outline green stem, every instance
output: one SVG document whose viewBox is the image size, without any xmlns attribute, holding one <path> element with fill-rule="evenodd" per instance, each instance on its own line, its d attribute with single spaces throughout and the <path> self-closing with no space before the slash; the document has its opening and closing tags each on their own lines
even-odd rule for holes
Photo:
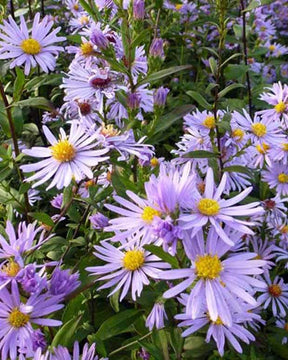
<svg viewBox="0 0 288 360">
<path fill-rule="evenodd" d="M 129 347 L 138 343 L 138 342 L 143 340 L 148 337 L 152 334 L 152 331 L 148 333 L 143 336 L 137 340 L 134 341 L 121 347 L 116 350 L 112 351 L 109 355 L 109 357 L 120 352 L 121 351 Z"/>
</svg>

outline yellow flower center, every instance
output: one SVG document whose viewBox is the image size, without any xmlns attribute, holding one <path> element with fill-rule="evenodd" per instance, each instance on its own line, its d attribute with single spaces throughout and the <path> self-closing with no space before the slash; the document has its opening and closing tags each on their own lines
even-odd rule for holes
<svg viewBox="0 0 288 360">
<path fill-rule="evenodd" d="M 203 122 L 202 124 L 206 127 L 210 129 L 214 128 L 215 126 L 215 120 L 213 116 L 208 116 Z"/>
<path fill-rule="evenodd" d="M 92 179 L 85 182 L 85 188 L 88 189 L 90 187 L 95 185 L 95 181 L 96 180 Z"/>
<path fill-rule="evenodd" d="M 262 137 L 267 134 L 267 129 L 265 125 L 261 123 L 256 123 L 252 125 L 252 132 L 258 137 Z"/>
<path fill-rule="evenodd" d="M 280 230 L 281 233 L 284 234 L 288 233 L 288 225 L 284 225 Z"/>
<path fill-rule="evenodd" d="M 81 25 L 85 25 L 89 23 L 89 18 L 86 16 L 81 16 L 79 20 Z"/>
<path fill-rule="evenodd" d="M 79 5 L 77 4 L 76 3 L 73 7 L 74 10 L 78 11 L 79 9 Z"/>
<path fill-rule="evenodd" d="M 232 131 L 232 137 L 236 139 L 234 140 L 237 142 L 243 141 L 242 140 L 245 134 L 243 130 L 239 129 L 234 129 L 236 130 Z"/>
<path fill-rule="evenodd" d="M 223 325 L 223 323 L 220 317 L 218 315 L 218 319 L 217 317 L 216 321 L 213 321 L 213 324 L 218 325 Z"/>
<path fill-rule="evenodd" d="M 19 328 L 25 326 L 28 322 L 30 317 L 27 314 L 20 312 L 18 308 L 14 308 L 10 314 L 8 318 L 8 322 L 15 328 Z"/>
<path fill-rule="evenodd" d="M 41 45 L 40 44 L 37 40 L 30 38 L 22 41 L 20 46 L 24 53 L 32 55 L 35 55 L 39 53 L 41 49 Z"/>
<path fill-rule="evenodd" d="M 266 30 L 266 27 L 265 26 L 261 26 L 260 29 L 262 32 Z"/>
<path fill-rule="evenodd" d="M 269 294 L 273 296 L 274 297 L 278 297 L 282 294 L 282 290 L 280 286 L 277 284 L 273 284 L 269 286 L 268 289 Z"/>
<path fill-rule="evenodd" d="M 270 146 L 264 143 L 263 143 L 261 147 L 261 144 L 256 145 L 256 148 L 259 153 L 264 155 L 264 153 L 265 155 L 268 149 L 269 151 L 270 147 Z"/>
<path fill-rule="evenodd" d="M 144 252 L 140 250 L 131 250 L 126 252 L 123 261 L 123 265 L 125 269 L 132 271 L 134 271 L 140 268 L 144 264 L 145 260 Z"/>
<path fill-rule="evenodd" d="M 101 134 L 105 136 L 106 137 L 111 137 L 116 136 L 120 134 L 120 130 L 119 132 L 116 128 L 115 130 L 112 124 L 110 124 L 106 126 L 103 126 L 101 130 Z"/>
<path fill-rule="evenodd" d="M 213 216 L 218 214 L 219 213 L 220 207 L 219 203 L 215 200 L 207 198 L 203 198 L 205 199 L 201 199 L 198 204 L 197 207 L 200 213 L 207 216 Z"/>
<path fill-rule="evenodd" d="M 281 183 L 288 183 L 288 175 L 284 173 L 280 173 L 278 176 L 278 181 Z"/>
<path fill-rule="evenodd" d="M 269 48 L 270 51 L 274 51 L 276 49 L 275 45 L 270 45 Z"/>
<path fill-rule="evenodd" d="M 288 143 L 284 143 L 283 142 L 282 147 L 283 150 L 288 152 Z"/>
<path fill-rule="evenodd" d="M 157 158 L 155 157 L 153 157 L 150 161 L 150 165 L 153 167 L 155 167 L 159 165 L 159 162 Z"/>
<path fill-rule="evenodd" d="M 159 211 L 149 206 L 146 206 L 143 210 L 141 217 L 146 223 L 150 224 L 153 220 L 155 216 L 159 216 L 162 214 Z"/>
<path fill-rule="evenodd" d="M 83 43 L 82 43 L 80 47 L 81 49 L 82 54 L 85 55 L 91 55 L 93 52 L 93 45 L 91 43 L 87 42 Z"/>
<path fill-rule="evenodd" d="M 72 144 L 71 145 L 67 139 L 63 139 L 65 140 L 60 140 L 58 143 L 50 147 L 52 152 L 52 157 L 58 161 L 61 162 L 66 162 L 70 161 L 75 157 L 76 151 Z"/>
<path fill-rule="evenodd" d="M 184 5 L 179 3 L 175 5 L 176 10 L 180 10 L 182 7 Z"/>
<path fill-rule="evenodd" d="M 217 255 L 212 256 L 208 254 L 201 256 L 197 256 L 195 263 L 196 269 L 196 273 L 199 278 L 208 279 L 212 280 L 218 277 L 219 277 L 220 273 L 223 269 L 222 264 Z"/>
<path fill-rule="evenodd" d="M 285 329 L 288 333 L 288 323 L 285 323 L 284 327 L 284 331 Z"/>
<path fill-rule="evenodd" d="M 276 106 L 275 104 L 274 108 L 277 113 L 283 113 L 286 109 L 286 105 L 285 103 L 281 101 L 282 102 L 279 102 Z"/>
<path fill-rule="evenodd" d="M 11 277 L 15 277 L 18 273 L 20 271 L 20 267 L 17 263 L 12 260 L 10 260 L 8 264 L 2 266 L 1 270 L 9 276 Z"/>
</svg>

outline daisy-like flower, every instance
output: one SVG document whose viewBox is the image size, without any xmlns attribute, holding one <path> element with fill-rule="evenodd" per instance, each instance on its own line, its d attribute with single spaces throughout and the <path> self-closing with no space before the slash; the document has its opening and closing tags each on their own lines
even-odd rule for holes
<svg viewBox="0 0 288 360">
<path fill-rule="evenodd" d="M 39 65 L 41 69 L 45 72 L 53 71 L 56 65 L 56 58 L 59 52 L 64 50 L 63 47 L 52 45 L 55 43 L 62 42 L 67 38 L 63 37 L 57 37 L 56 34 L 60 31 L 60 27 L 57 28 L 50 33 L 49 32 L 53 26 L 53 22 L 48 20 L 48 17 L 43 18 L 40 22 L 40 15 L 38 12 L 34 18 L 31 33 L 28 29 L 23 16 L 20 16 L 20 28 L 10 15 L 8 21 L 4 20 L 2 25 L 0 25 L 1 30 L 0 35 L 0 59 L 14 59 L 10 65 L 10 69 L 25 64 L 25 75 L 29 75 L 30 69 Z"/>
<path fill-rule="evenodd" d="M 288 306 L 288 285 L 284 283 L 283 279 L 281 279 L 277 275 L 273 281 L 272 281 L 270 277 L 269 272 L 265 272 L 264 277 L 267 283 L 265 288 L 263 290 L 263 286 L 261 289 L 257 290 L 264 293 L 258 297 L 257 301 L 262 305 L 264 309 L 267 309 L 270 304 L 272 305 L 272 310 L 274 317 L 279 316 L 284 317 L 286 314 Z"/>
<path fill-rule="evenodd" d="M 195 128 L 200 131 L 200 133 L 204 135 L 208 135 L 211 130 L 215 129 L 216 125 L 215 119 L 213 113 L 205 110 L 206 111 L 201 112 L 197 109 L 196 111 L 191 114 L 184 116 L 185 124 L 186 125 L 192 128 Z M 217 115 L 218 119 L 219 117 L 224 115 L 223 111 L 218 111 Z"/>
<path fill-rule="evenodd" d="M 251 242 L 253 248 L 253 252 L 257 253 L 256 259 L 261 259 L 266 261 L 266 265 L 262 268 L 269 270 L 276 264 L 271 260 L 275 258 L 276 256 L 276 251 L 277 249 L 275 245 L 273 244 L 268 243 L 268 240 L 262 241 L 262 239 L 257 237 L 253 237 L 251 241 Z"/>
<path fill-rule="evenodd" d="M 108 282 L 98 288 L 98 290 L 109 288 L 116 285 L 109 295 L 110 296 L 122 288 L 122 291 L 120 297 L 120 302 L 126 295 L 131 287 L 132 300 L 136 301 L 136 296 L 140 296 L 143 289 L 143 285 L 148 285 L 149 281 L 148 277 L 155 278 L 159 278 L 158 274 L 161 270 L 170 268 L 170 265 L 161 261 L 158 257 L 141 248 L 141 246 L 130 247 L 126 246 L 122 249 L 116 248 L 107 242 L 103 241 L 100 246 L 95 246 L 95 256 L 107 262 L 107 264 L 102 266 L 89 267 L 85 269 L 93 275 L 102 275 L 97 281 L 109 280 Z"/>
<path fill-rule="evenodd" d="M 266 283 L 256 279 L 252 276 L 263 273 L 263 267 L 267 262 L 263 260 L 255 260 L 257 254 L 248 252 L 241 253 L 235 253 L 221 260 L 230 248 L 220 240 L 213 228 L 210 228 L 205 245 L 203 233 L 198 233 L 196 238 L 187 239 L 185 247 L 189 249 L 186 253 L 192 262 L 191 267 L 184 269 L 176 269 L 160 272 L 159 279 L 169 280 L 180 279 L 184 281 L 166 291 L 163 295 L 164 299 L 174 297 L 188 288 L 195 283 L 187 299 L 186 313 L 190 316 L 191 319 L 196 319 L 201 313 L 203 306 L 208 309 L 209 315 L 212 321 L 216 321 L 219 316 L 225 325 L 232 326 L 232 315 L 233 311 L 240 311 L 242 302 L 256 307 L 257 303 L 253 296 L 255 291 L 255 287 L 264 288 Z"/>
<path fill-rule="evenodd" d="M 69 22 L 69 26 L 70 25 L 73 30 L 74 28 L 73 34 L 77 33 L 78 31 L 87 26 L 91 24 L 91 19 L 89 15 L 85 12 L 79 12 L 81 13 L 77 13 L 76 17 L 71 19 Z"/>
<path fill-rule="evenodd" d="M 146 320 L 145 326 L 151 331 L 153 328 L 154 326 L 157 330 L 158 329 L 164 328 L 164 319 L 168 319 L 167 315 L 165 311 L 164 304 L 162 303 L 155 303 L 155 304 L 152 309 Z"/>
<path fill-rule="evenodd" d="M 270 119 L 266 118 L 261 119 L 261 117 L 256 114 L 252 121 L 252 119 L 245 109 L 243 109 L 244 116 L 239 113 L 235 110 L 232 114 L 233 121 L 235 121 L 242 130 L 245 131 L 252 143 L 256 145 L 264 143 L 268 145 L 276 145 L 281 142 L 284 136 L 281 134 L 281 130 L 279 127 L 279 123 L 275 122 L 271 122 Z"/>
<path fill-rule="evenodd" d="M 104 147 L 111 149 L 109 150 L 115 149 L 120 155 L 117 160 L 120 161 L 124 161 L 128 160 L 130 156 L 135 156 L 144 161 L 148 161 L 154 154 L 154 147 L 151 145 L 143 143 L 146 138 L 145 136 L 137 141 L 135 140 L 134 133 L 132 129 L 126 131 L 121 134 L 121 131 L 114 128 L 113 124 L 108 124 L 110 125 L 100 127 L 96 132 L 98 134 L 97 137 L 98 142 Z"/>
<path fill-rule="evenodd" d="M 185 229 L 189 229 L 193 228 L 192 236 L 194 236 L 203 226 L 209 222 L 223 241 L 232 247 L 234 244 L 228 237 L 221 225 L 222 222 L 230 227 L 236 227 L 237 231 L 247 234 L 253 234 L 253 231 L 247 227 L 255 224 L 254 223 L 241 220 L 235 218 L 235 216 L 243 216 L 245 217 L 262 213 L 264 211 L 259 202 L 255 202 L 244 205 L 232 206 L 241 201 L 252 191 L 252 187 L 248 187 L 242 192 L 236 196 L 227 200 L 220 198 L 225 189 L 227 178 L 226 172 L 223 175 L 221 181 L 217 189 L 215 187 L 213 171 L 210 167 L 208 169 L 205 181 L 205 190 L 203 195 L 200 194 L 197 188 L 194 189 L 194 200 L 191 211 L 191 214 L 184 214 L 180 216 L 181 223 L 179 224 Z"/>
<path fill-rule="evenodd" d="M 264 181 L 268 183 L 271 188 L 275 188 L 278 194 L 281 195 L 287 196 L 288 194 L 288 169 L 287 165 L 285 165 L 279 162 L 273 162 L 271 166 L 266 170 L 262 172 L 262 177 Z"/>
<path fill-rule="evenodd" d="M 0 335 L 0 341 L 1 359 L 6 360 L 8 357 L 12 360 L 16 360 L 17 356 L 17 349 L 27 347 L 32 349 L 32 339 L 33 329 L 32 324 L 44 326 L 60 326 L 63 322 L 44 317 L 62 308 L 64 306 L 59 303 L 60 298 L 56 296 L 50 298 L 45 294 L 33 294 L 24 304 L 21 300 L 17 284 L 13 281 L 11 284 L 11 293 L 5 288 L 0 291 L 0 308 L 1 306 L 0 323 L 1 328 Z"/>
<path fill-rule="evenodd" d="M 71 126 L 69 137 L 66 135 L 63 129 L 60 129 L 60 138 L 58 141 L 47 127 L 43 126 L 44 133 L 51 145 L 49 148 L 41 147 L 33 147 L 33 149 L 22 151 L 27 155 L 34 157 L 46 158 L 38 163 L 22 165 L 21 168 L 25 173 L 35 171 L 37 172 L 25 181 L 39 180 L 31 187 L 37 187 L 53 177 L 53 179 L 47 189 L 49 189 L 55 186 L 60 189 L 69 185 L 73 177 L 78 182 L 86 177 L 93 178 L 92 166 L 96 166 L 99 162 L 107 160 L 109 157 L 102 157 L 103 154 L 107 153 L 108 149 L 103 149 L 95 150 L 95 142 L 96 136 L 90 136 L 84 133 L 82 128 L 73 122 Z"/>
<path fill-rule="evenodd" d="M 121 88 L 125 89 L 127 88 L 116 84 L 117 74 L 109 69 L 109 67 L 101 68 L 94 66 L 85 67 L 76 61 L 73 61 L 70 66 L 69 70 L 68 77 L 63 79 L 63 85 L 61 85 L 65 90 L 66 95 L 64 99 L 65 101 L 74 100 L 84 101 L 91 100 L 97 100 L 99 104 L 98 112 L 103 113 L 103 101 L 104 95 L 107 99 L 111 99 L 115 97 L 115 92 Z"/>
<path fill-rule="evenodd" d="M 16 233 L 10 221 L 7 221 L 5 230 L 7 239 L 0 234 L 0 259 L 8 259 L 10 258 L 15 259 L 9 266 L 5 265 L 6 267 L 6 271 L 15 273 L 17 268 L 19 272 L 19 269 L 24 266 L 23 257 L 27 251 L 33 250 L 40 246 L 52 236 L 45 238 L 43 231 L 41 234 L 38 241 L 35 241 L 36 235 L 43 229 L 40 227 L 36 228 L 36 222 L 26 225 L 25 222 L 20 223 L 18 227 L 18 232 Z"/>
<path fill-rule="evenodd" d="M 271 223 L 278 224 L 279 220 L 282 219 L 286 219 L 287 215 L 287 208 L 285 205 L 286 202 L 288 202 L 288 198 L 282 198 L 277 194 L 275 197 L 267 199 L 261 202 L 262 205 L 265 211 L 266 221 Z"/>
<path fill-rule="evenodd" d="M 217 346 L 218 351 L 222 357 L 224 354 L 225 339 L 229 341 L 229 342 L 237 352 L 242 353 L 242 349 L 240 344 L 238 340 L 239 339 L 247 344 L 251 341 L 255 341 L 255 337 L 245 328 L 245 321 L 250 318 L 248 314 L 237 313 L 233 314 L 233 322 L 231 326 L 225 325 L 220 317 L 219 317 L 214 321 L 210 319 L 209 313 L 202 313 L 196 320 L 192 320 L 190 316 L 186 314 L 179 314 L 174 317 L 181 321 L 178 326 L 183 327 L 188 327 L 182 334 L 183 337 L 189 336 L 203 327 L 209 325 L 207 332 L 206 341 L 208 344 L 211 340 L 211 336 L 213 338 Z M 253 320 L 252 313 L 250 319 Z"/>
<path fill-rule="evenodd" d="M 260 99 L 264 101 L 273 106 L 273 108 L 261 111 L 258 113 L 272 120 L 279 120 L 283 116 L 284 120 L 288 120 L 288 87 L 285 83 L 282 87 L 281 81 L 273 84 L 272 88 L 265 88 L 271 92 L 265 92 L 261 94 Z"/>
<path fill-rule="evenodd" d="M 288 166 L 288 138 L 286 137 L 287 138 L 283 139 L 284 141 L 276 146 L 272 147 L 270 151 L 269 151 L 271 158 L 272 159 L 277 162 L 281 162 L 284 165 Z"/>
<path fill-rule="evenodd" d="M 82 355 L 79 347 L 79 343 L 76 341 L 74 344 L 73 351 L 73 355 L 71 356 L 68 349 L 59 345 L 57 348 L 54 348 L 53 352 L 50 356 L 49 360 L 79 360 L 81 357 L 81 360 L 98 360 L 99 358 L 97 354 L 96 356 L 96 344 L 91 344 L 90 348 L 88 343 L 85 344 L 83 348 Z M 104 360 L 106 359 L 101 359 Z"/>
</svg>

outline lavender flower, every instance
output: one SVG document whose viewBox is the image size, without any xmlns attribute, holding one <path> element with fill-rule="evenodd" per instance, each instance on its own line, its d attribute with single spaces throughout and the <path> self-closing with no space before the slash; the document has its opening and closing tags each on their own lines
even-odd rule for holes
<svg viewBox="0 0 288 360">
<path fill-rule="evenodd" d="M 164 107 L 166 102 L 167 94 L 168 94 L 170 90 L 168 88 L 164 88 L 163 86 L 161 87 L 155 91 L 153 96 L 154 102 L 154 106 Z"/>
<path fill-rule="evenodd" d="M 40 15 L 38 12 L 34 18 L 32 29 L 30 35 L 25 21 L 23 16 L 20 16 L 20 20 L 21 26 L 19 27 L 10 15 L 8 21 L 4 20 L 4 25 L 0 25 L 1 30 L 0 37 L 0 59 L 14 59 L 9 66 L 12 68 L 25 64 L 25 75 L 29 75 L 30 69 L 39 65 L 42 70 L 46 72 L 54 70 L 56 63 L 55 59 L 59 52 L 64 50 L 63 47 L 52 45 L 55 43 L 63 41 L 67 38 L 63 37 L 57 37 L 56 35 L 60 30 L 60 26 L 49 34 L 48 34 L 53 24 L 46 16 L 41 22 L 40 20 Z"/>
<path fill-rule="evenodd" d="M 99 212 L 97 212 L 97 213 L 90 216 L 89 219 L 91 223 L 93 229 L 100 230 L 104 229 L 104 227 L 108 226 L 109 222 L 109 219 L 101 213 Z"/>
<path fill-rule="evenodd" d="M 155 57 L 159 57 L 163 59 L 164 57 L 163 40 L 160 38 L 154 38 L 152 42 L 149 51 L 150 56 Z"/>
<path fill-rule="evenodd" d="M 54 269 L 53 273 L 48 285 L 48 293 L 54 296 L 60 296 L 64 297 L 66 296 L 75 290 L 80 284 L 79 278 L 79 274 L 78 272 L 73 274 L 71 274 L 70 270 L 62 270 L 58 267 L 55 268 L 57 269 Z"/>
<path fill-rule="evenodd" d="M 139 20 L 143 20 L 145 15 L 145 0 L 133 0 L 133 15 L 134 19 Z"/>
<path fill-rule="evenodd" d="M 94 150 L 95 146 L 95 136 L 90 136 L 84 133 L 82 128 L 73 122 L 71 128 L 71 133 L 68 138 L 63 129 L 60 129 L 60 138 L 58 141 L 46 126 L 42 127 L 45 135 L 52 146 L 47 148 L 41 147 L 34 147 L 30 150 L 22 151 L 26 154 L 33 157 L 42 157 L 46 159 L 33 164 L 22 165 L 21 168 L 24 172 L 38 171 L 25 181 L 39 180 L 32 185 L 35 187 L 41 185 L 46 181 L 54 177 L 47 190 L 55 186 L 60 189 L 69 185 L 73 176 L 77 182 L 81 180 L 86 176 L 93 179 L 93 174 L 91 170 L 91 166 L 95 166 L 100 162 L 109 159 L 100 155 L 107 153 L 108 149 L 104 149 Z"/>
<path fill-rule="evenodd" d="M 164 304 L 160 303 L 155 303 L 155 304 L 149 315 L 146 320 L 145 326 L 151 331 L 153 329 L 154 325 L 156 329 L 160 329 L 164 327 L 164 319 L 168 319 L 165 311 Z"/>
</svg>

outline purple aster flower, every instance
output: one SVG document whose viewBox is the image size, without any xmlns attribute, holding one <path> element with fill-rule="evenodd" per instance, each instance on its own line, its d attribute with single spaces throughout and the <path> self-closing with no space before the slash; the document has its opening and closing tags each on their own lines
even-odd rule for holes
<svg viewBox="0 0 288 360">
<path fill-rule="evenodd" d="M 43 242 L 48 240 L 51 237 L 44 237 L 44 232 L 41 233 L 39 240 L 35 242 L 36 235 L 43 229 L 41 227 L 35 228 L 37 223 L 29 224 L 28 225 L 24 222 L 19 223 L 17 235 L 10 221 L 7 221 L 5 229 L 8 241 L 0 233 L 0 259 L 4 259 L 13 258 L 21 267 L 24 266 L 23 256 L 25 252 L 33 250 L 42 245 Z"/>
<path fill-rule="evenodd" d="M 139 94 L 137 93 L 131 93 L 128 95 L 127 102 L 127 106 L 132 110 L 138 109 L 139 108 L 141 99 Z"/>
<path fill-rule="evenodd" d="M 270 90 L 270 92 L 264 92 L 260 97 L 261 100 L 264 101 L 273 106 L 273 108 L 261 111 L 258 113 L 272 120 L 279 120 L 283 117 L 284 120 L 288 121 L 288 109 L 287 105 L 288 99 L 288 87 L 285 83 L 283 86 L 280 82 L 272 84 L 272 88 L 266 88 L 266 90 Z"/>
<path fill-rule="evenodd" d="M 63 304 L 59 304 L 60 297 L 55 296 L 49 299 L 46 294 L 35 294 L 29 297 L 25 304 L 21 302 L 19 291 L 16 282 L 11 282 L 11 293 L 5 288 L 0 291 L 0 308 L 1 306 L 0 323 L 1 328 L 0 339 L 1 360 L 6 360 L 8 357 L 12 360 L 16 360 L 17 356 L 17 348 L 33 348 L 33 334 L 34 330 L 32 324 L 44 326 L 60 326 L 63 322 L 49 318 L 44 318 L 44 316 L 48 315 L 62 308 Z"/>
<path fill-rule="evenodd" d="M 155 304 L 152 309 L 146 320 L 145 326 L 151 331 L 153 329 L 154 325 L 156 329 L 160 329 L 164 328 L 164 319 L 168 319 L 167 315 L 165 311 L 164 304 L 162 303 L 155 303 Z"/>
<path fill-rule="evenodd" d="M 240 308 L 240 301 L 257 307 L 257 303 L 253 296 L 255 292 L 255 287 L 265 289 L 265 283 L 252 277 L 263 273 L 263 267 L 267 262 L 263 260 L 255 260 L 256 254 L 247 252 L 234 254 L 222 259 L 229 249 L 229 246 L 222 242 L 213 228 L 210 228 L 205 245 L 203 232 L 197 234 L 196 238 L 189 237 L 184 245 L 186 253 L 192 261 L 191 267 L 186 269 L 177 269 L 164 271 L 159 274 L 159 279 L 170 280 L 179 279 L 183 280 L 177 285 L 166 291 L 163 295 L 164 299 L 174 297 L 188 288 L 195 282 L 194 286 L 191 290 L 187 300 L 186 312 L 192 319 L 196 319 L 201 313 L 203 307 L 207 307 L 211 321 L 216 321 L 219 316 L 225 325 L 232 326 L 232 313 Z"/>
<path fill-rule="evenodd" d="M 53 179 L 47 189 L 49 189 L 55 186 L 59 189 L 66 187 L 70 184 L 73 176 L 77 182 L 86 177 L 93 178 L 92 166 L 96 166 L 99 162 L 107 160 L 109 158 L 100 156 L 107 153 L 108 149 L 103 149 L 95 150 L 96 145 L 95 142 L 96 136 L 90 136 L 84 133 L 82 128 L 73 122 L 71 126 L 69 137 L 66 135 L 63 129 L 60 129 L 60 138 L 58 141 L 47 127 L 43 125 L 43 131 L 51 146 L 46 148 L 42 147 L 33 147 L 32 149 L 23 151 L 26 154 L 33 157 L 41 157 L 46 159 L 33 164 L 23 165 L 20 167 L 25 173 L 35 171 L 37 172 L 25 180 L 28 181 L 39 180 L 31 187 L 37 187 L 53 177 Z"/>
<path fill-rule="evenodd" d="M 104 34 L 100 29 L 101 28 L 94 28 L 90 37 L 91 42 L 95 45 L 100 49 L 104 50 L 105 49 L 109 46 L 109 42 L 107 38 Z"/>
<path fill-rule="evenodd" d="M 225 189 L 227 178 L 226 172 L 223 175 L 221 181 L 217 189 L 215 187 L 213 171 L 210 167 L 208 169 L 205 181 L 205 190 L 203 195 L 200 194 L 197 188 L 194 189 L 194 202 L 192 208 L 192 214 L 184 214 L 179 217 L 182 222 L 182 229 L 189 229 L 193 228 L 192 236 L 194 236 L 203 226 L 209 222 L 223 241 L 231 246 L 234 244 L 228 237 L 221 225 L 222 222 L 230 227 L 235 228 L 240 232 L 246 234 L 253 234 L 253 231 L 246 226 L 254 225 L 254 223 L 236 219 L 235 216 L 248 216 L 255 215 L 265 212 L 258 201 L 244 205 L 232 206 L 241 201 L 252 191 L 252 187 L 249 187 L 236 196 L 227 200 L 221 199 L 221 195 Z"/>
<path fill-rule="evenodd" d="M 137 20 L 143 20 L 145 15 L 145 0 L 133 0 L 133 18 Z"/>
<path fill-rule="evenodd" d="M 41 289 L 47 285 L 45 276 L 43 277 L 40 269 L 40 275 L 36 272 L 37 266 L 34 264 L 29 264 L 20 270 L 16 277 L 16 280 L 20 283 L 22 287 L 25 292 L 31 294 L 35 293 L 40 289 Z"/>
<path fill-rule="evenodd" d="M 224 355 L 225 340 L 228 340 L 233 347 L 237 352 L 242 353 L 242 349 L 238 340 L 239 339 L 247 344 L 251 341 L 255 341 L 255 337 L 247 330 L 245 326 L 245 321 L 250 317 L 251 319 L 253 315 L 238 313 L 233 314 L 233 323 L 228 327 L 219 316 L 215 321 L 210 318 L 210 313 L 202 313 L 198 318 L 193 320 L 189 315 L 185 314 L 180 314 L 175 316 L 176 319 L 181 320 L 179 324 L 180 327 L 188 327 L 182 334 L 183 337 L 189 336 L 203 327 L 209 325 L 206 338 L 206 342 L 209 343 L 212 337 L 216 343 L 219 354 L 222 356 Z"/>
<path fill-rule="evenodd" d="M 162 85 L 160 88 L 155 91 L 153 96 L 154 100 L 154 106 L 164 107 L 166 102 L 167 94 L 168 94 L 170 90 L 168 88 L 164 88 Z"/>
<path fill-rule="evenodd" d="M 262 239 L 257 237 L 253 237 L 251 241 L 251 242 L 253 249 L 253 253 L 254 251 L 257 255 L 257 259 L 261 259 L 266 261 L 266 265 L 263 268 L 266 270 L 270 270 L 274 265 L 275 267 L 275 263 L 271 260 L 275 258 L 277 249 L 275 245 L 273 244 L 268 243 L 268 240 L 262 241 Z"/>
<path fill-rule="evenodd" d="M 52 354 L 50 360 L 79 360 L 81 355 L 78 341 L 74 343 L 73 353 L 72 358 L 67 348 L 60 346 L 56 348 L 54 348 L 54 353 L 55 355 Z M 95 343 L 90 346 L 86 343 L 84 346 L 81 358 L 83 360 L 98 360 L 98 357 L 95 352 L 96 350 L 96 345 Z"/>
<path fill-rule="evenodd" d="M 68 76 L 67 78 L 63 78 L 63 84 L 61 85 L 65 90 L 66 95 L 64 99 L 65 101 L 76 100 L 82 101 L 87 100 L 97 100 L 99 104 L 98 110 L 101 114 L 103 111 L 103 103 L 104 95 L 107 99 L 111 99 L 115 97 L 115 91 L 121 89 L 126 90 L 126 87 L 117 85 L 118 79 L 119 78 L 118 74 L 110 70 L 109 67 L 101 68 L 95 65 L 92 67 L 85 67 L 76 61 L 73 61 L 70 66 Z"/>
<path fill-rule="evenodd" d="M 20 16 L 20 28 L 10 15 L 8 21 L 4 20 L 2 25 L 0 25 L 1 30 L 0 37 L 0 59 L 14 59 L 9 66 L 12 68 L 25 64 L 25 75 L 29 74 L 31 68 L 35 68 L 38 64 L 44 72 L 53 71 L 56 65 L 56 58 L 59 52 L 64 50 L 63 47 L 52 45 L 55 43 L 63 41 L 67 38 L 63 37 L 57 37 L 56 34 L 60 31 L 60 27 L 54 30 L 50 34 L 49 32 L 53 25 L 53 22 L 49 21 L 47 16 L 40 21 L 40 15 L 38 12 L 34 18 L 31 33 L 28 29 L 23 16 Z"/>
<path fill-rule="evenodd" d="M 275 122 L 271 122 L 269 118 L 261 118 L 258 113 L 254 117 L 252 121 L 252 119 L 245 109 L 243 109 L 244 116 L 236 111 L 233 112 L 232 115 L 233 120 L 237 123 L 240 128 L 246 132 L 246 134 L 249 134 L 248 138 L 251 139 L 252 143 L 256 145 L 266 143 L 264 144 L 273 145 L 277 144 L 282 141 L 283 137 L 284 137 L 281 133 L 281 129 L 279 128 L 279 124 Z"/>
<path fill-rule="evenodd" d="M 164 220 L 157 216 L 153 218 L 152 227 L 152 232 L 155 237 L 162 240 L 162 242 L 163 250 L 170 253 L 171 255 L 175 255 L 177 251 L 177 243 L 179 238 L 182 238 L 182 230 L 176 225 L 174 225 L 172 220 L 169 216 Z"/>
<path fill-rule="evenodd" d="M 149 55 L 153 57 L 159 57 L 163 59 L 164 57 L 163 40 L 164 39 L 158 38 L 154 38 L 152 42 L 149 51 Z"/>
<path fill-rule="evenodd" d="M 284 165 L 278 162 L 273 162 L 271 166 L 266 170 L 262 172 L 262 177 L 264 181 L 268 183 L 271 188 L 276 188 L 278 195 L 282 195 L 287 196 L 288 194 L 288 169 L 287 165 Z"/>
<path fill-rule="evenodd" d="M 79 278 L 79 274 L 78 272 L 73 274 L 68 269 L 64 270 L 60 269 L 60 267 L 56 267 L 53 272 L 51 278 L 48 283 L 48 293 L 54 296 L 60 296 L 60 294 L 63 298 L 75 290 L 80 284 Z"/>
<path fill-rule="evenodd" d="M 100 230 L 105 229 L 103 228 L 109 225 L 109 220 L 106 216 L 99 212 L 97 212 L 97 213 L 90 216 L 89 219 L 91 223 L 93 229 Z"/>
<path fill-rule="evenodd" d="M 63 193 L 59 193 L 61 194 L 56 195 L 50 202 L 52 206 L 58 209 L 61 209 L 63 201 Z"/>
<path fill-rule="evenodd" d="M 122 288 L 122 291 L 120 297 L 121 302 L 126 295 L 131 287 L 132 300 L 136 301 L 136 296 L 140 296 L 143 289 L 143 285 L 148 285 L 149 281 L 148 277 L 155 278 L 159 278 L 158 274 L 163 269 L 170 268 L 170 265 L 161 261 L 158 257 L 141 248 L 141 246 L 129 247 L 126 244 L 125 248 L 116 248 L 107 242 L 103 241 L 100 246 L 95 246 L 96 253 L 93 254 L 98 258 L 104 260 L 107 264 L 100 266 L 89 267 L 85 269 L 93 275 L 101 275 L 101 277 L 96 280 L 99 281 L 108 280 L 108 282 L 98 288 L 98 290 L 109 288 L 116 285 L 109 295 L 110 296 Z"/>
<path fill-rule="evenodd" d="M 279 316 L 284 317 L 286 314 L 288 306 L 288 285 L 284 283 L 284 280 L 279 278 L 277 275 L 272 282 L 268 271 L 264 272 L 264 277 L 267 283 L 264 289 L 262 288 L 257 290 L 264 293 L 258 297 L 257 300 L 262 305 L 264 309 L 267 309 L 270 304 L 272 305 L 273 316 Z"/>
</svg>

